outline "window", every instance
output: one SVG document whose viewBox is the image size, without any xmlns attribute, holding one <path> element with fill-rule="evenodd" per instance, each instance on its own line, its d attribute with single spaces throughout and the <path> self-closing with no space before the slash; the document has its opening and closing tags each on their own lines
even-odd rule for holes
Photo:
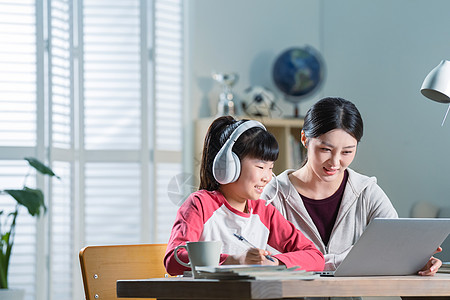
<svg viewBox="0 0 450 300">
<path fill-rule="evenodd" d="M 37 119 L 36 115 L 37 109 L 37 63 L 36 12 L 34 1 L 22 1 L 18 4 L 14 1 L 7 1 L 1 4 L 0 17 L 0 42 L 2 46 L 0 50 L 0 101 L 1 105 L 0 116 L 0 145 L 4 147 L 36 147 Z"/>
<path fill-rule="evenodd" d="M 34 156 L 50 165 L 61 178 L 47 182 L 38 176 L 34 182 L 45 191 L 48 209 L 44 219 L 37 220 L 21 212 L 10 269 L 10 286 L 26 288 L 26 300 L 61 299 L 80 299 L 84 298 L 77 257 L 79 250 L 85 245 L 147 242 L 166 243 L 178 206 L 169 200 L 167 188 L 170 179 L 182 172 L 183 88 L 184 53 L 183 26 L 183 4 L 181 0 L 0 0 L 0 134 L 0 189 L 20 187 L 28 168 L 23 156 Z M 12 209 L 14 202 L 3 194 L 0 198 L 2 209 Z"/>
</svg>

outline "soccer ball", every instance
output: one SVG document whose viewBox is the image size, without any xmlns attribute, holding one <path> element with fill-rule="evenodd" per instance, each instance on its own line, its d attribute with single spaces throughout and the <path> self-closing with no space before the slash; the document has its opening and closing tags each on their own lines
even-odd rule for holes
<svg viewBox="0 0 450 300">
<path fill-rule="evenodd" d="M 260 86 L 252 86 L 244 90 L 244 94 L 242 98 L 242 102 L 243 110 L 247 115 L 252 116 L 256 116 L 267 117 L 271 116 L 271 111 L 275 109 L 275 104 L 276 98 L 273 92 L 264 87 Z"/>
</svg>

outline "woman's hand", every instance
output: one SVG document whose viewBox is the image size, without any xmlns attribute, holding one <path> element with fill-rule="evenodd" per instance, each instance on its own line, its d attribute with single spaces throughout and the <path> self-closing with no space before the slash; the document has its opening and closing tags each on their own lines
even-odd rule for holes
<svg viewBox="0 0 450 300">
<path fill-rule="evenodd" d="M 434 257 L 431 257 L 429 261 L 427 263 L 418 273 L 419 275 L 426 276 L 433 276 L 438 270 L 442 265 L 442 261 Z M 443 248 L 439 247 L 436 251 L 435 253 L 441 252 Z"/>
</svg>

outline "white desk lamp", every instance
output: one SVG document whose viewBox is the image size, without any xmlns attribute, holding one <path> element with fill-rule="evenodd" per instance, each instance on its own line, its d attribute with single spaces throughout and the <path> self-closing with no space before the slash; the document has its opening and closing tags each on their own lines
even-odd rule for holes
<svg viewBox="0 0 450 300">
<path fill-rule="evenodd" d="M 446 60 L 442 60 L 440 64 L 433 69 L 426 77 L 422 85 L 421 89 L 421 93 L 426 97 L 432 100 L 442 103 L 450 103 L 450 61 Z M 441 126 L 443 126 L 448 113 L 450 109 L 450 104 L 442 122 Z"/>
</svg>

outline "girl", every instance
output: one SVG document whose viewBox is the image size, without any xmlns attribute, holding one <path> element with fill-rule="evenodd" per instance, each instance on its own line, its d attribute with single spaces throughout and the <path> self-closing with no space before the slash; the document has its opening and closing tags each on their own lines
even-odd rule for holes
<svg viewBox="0 0 450 300">
<path fill-rule="evenodd" d="M 217 118 L 210 126 L 204 144 L 200 175 L 200 190 L 191 194 L 179 209 L 172 231 L 164 260 L 167 272 L 172 275 L 182 274 L 187 268 L 179 264 L 174 257 L 174 248 L 189 241 L 198 241 L 219 240 L 224 242 L 219 264 L 250 264 L 298 266 L 305 270 L 322 270 L 324 266 L 323 254 L 272 206 L 266 206 L 264 201 L 259 199 L 265 185 L 271 180 L 273 165 L 278 156 L 278 144 L 273 135 L 266 131 L 260 122 L 244 120 L 238 121 L 229 116 Z M 236 238 L 234 234 L 240 234 L 258 248 L 249 248 Z M 185 262 L 189 261 L 186 250 L 182 249 L 178 253 L 179 258 Z M 279 254 L 272 256 L 272 261 L 266 256 L 271 254 L 267 247 L 275 249 Z"/>
<path fill-rule="evenodd" d="M 376 178 L 363 175 L 356 172 L 349 168 L 356 154 L 358 144 L 363 134 L 363 123 L 360 113 L 354 104 L 349 101 L 339 98 L 324 98 L 313 105 L 308 111 L 305 117 L 303 129 L 301 133 L 301 141 L 307 150 L 307 157 L 301 168 L 297 170 L 286 170 L 277 177 L 277 182 L 271 182 L 266 189 L 263 198 L 273 200 L 272 204 L 313 242 L 325 256 L 325 270 L 335 270 L 345 257 L 353 245 L 373 218 L 379 217 L 386 218 L 395 218 L 399 216 L 387 196 L 377 184 Z M 432 257 L 426 266 L 418 273 L 422 275 L 432 275 L 437 272 L 442 262 Z"/>
</svg>

